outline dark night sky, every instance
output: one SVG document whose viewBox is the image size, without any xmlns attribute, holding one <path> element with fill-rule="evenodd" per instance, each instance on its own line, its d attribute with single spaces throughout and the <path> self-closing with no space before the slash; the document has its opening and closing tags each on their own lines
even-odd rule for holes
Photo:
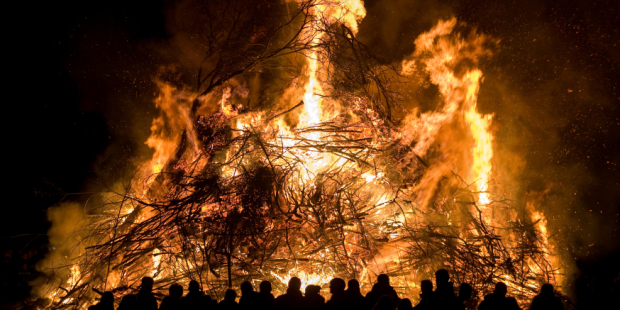
<svg viewBox="0 0 620 310">
<path fill-rule="evenodd" d="M 413 38 L 431 28 L 438 19 L 453 16 L 476 27 L 479 31 L 501 39 L 501 52 L 481 69 L 489 79 L 480 94 L 480 109 L 484 112 L 496 112 L 496 122 L 510 129 L 502 135 L 525 135 L 528 143 L 522 146 L 529 165 L 521 180 L 533 189 L 541 186 L 539 182 L 559 182 L 576 197 L 565 200 L 567 210 L 577 205 L 574 218 L 585 231 L 599 230 L 605 232 L 605 241 L 585 251 L 592 241 L 586 237 L 573 247 L 587 282 L 603 271 L 593 265 L 610 266 L 617 257 L 619 232 L 620 194 L 620 112 L 620 10 L 617 1 L 514 1 L 450 1 L 439 4 L 429 1 L 365 1 L 368 12 L 360 33 L 390 56 L 399 59 L 413 51 Z M 62 3 L 30 2 L 5 12 L 11 22 L 5 30 L 9 34 L 4 49 L 10 56 L 4 58 L 9 70 L 5 102 L 10 108 L 5 114 L 5 163 L 10 173 L 4 177 L 9 198 L 1 224 L 3 237 L 21 234 L 42 234 L 46 233 L 45 209 L 63 198 L 63 193 L 74 193 L 89 189 L 85 185 L 101 182 L 122 168 L 118 163 L 143 149 L 154 110 L 152 102 L 156 89 L 151 80 L 159 66 L 176 61 L 166 48 L 172 34 L 166 31 L 166 1 L 71 1 Z M 509 91 L 500 95 L 501 85 L 510 85 Z M 78 195 L 71 198 L 78 201 L 87 195 Z M 497 139 L 511 141 L 500 134 Z M 554 137 L 551 145 L 545 137 Z M 590 215 L 580 213 L 590 209 Z"/>
<path fill-rule="evenodd" d="M 86 180 L 96 178 L 93 169 L 123 156 L 131 156 L 139 146 L 133 141 L 144 141 L 148 134 L 149 127 L 136 125 L 141 119 L 149 123 L 151 117 L 146 113 L 153 113 L 152 100 L 155 89 L 150 80 L 160 61 L 151 46 L 165 39 L 163 2 L 153 1 L 113 1 L 77 2 L 73 3 L 55 4 L 44 2 L 19 10 L 18 19 L 24 27 L 16 27 L 19 31 L 11 34 L 15 44 L 9 66 L 12 74 L 11 93 L 16 94 L 11 101 L 11 112 L 7 130 L 9 139 L 11 181 L 9 191 L 14 196 L 12 200 L 14 216 L 3 219 L 2 236 L 18 233 L 45 233 L 45 207 L 62 199 L 63 193 L 82 192 Z M 114 153 L 106 152 L 108 146 L 114 146 Z"/>
</svg>

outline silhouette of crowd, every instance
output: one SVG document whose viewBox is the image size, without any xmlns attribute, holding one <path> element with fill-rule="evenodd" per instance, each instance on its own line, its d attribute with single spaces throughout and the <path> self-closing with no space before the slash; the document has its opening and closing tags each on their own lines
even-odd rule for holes
<svg viewBox="0 0 620 310">
<path fill-rule="evenodd" d="M 276 298 L 272 293 L 272 287 L 269 281 L 260 282 L 258 293 L 248 280 L 239 286 L 241 294 L 237 302 L 237 292 L 231 288 L 226 291 L 222 300 L 218 302 L 202 292 L 198 281 L 190 281 L 188 288 L 188 293 L 183 297 L 183 286 L 173 283 L 169 288 L 169 293 L 159 304 L 153 293 L 153 278 L 144 277 L 138 293 L 124 296 L 116 310 L 265 310 L 269 309 L 280 310 L 428 310 L 455 310 L 468 309 L 491 310 L 506 310 L 521 309 L 514 297 L 507 296 L 507 285 L 501 282 L 496 283 L 493 293 L 489 294 L 475 307 L 476 300 L 472 299 L 473 290 L 471 285 L 464 283 L 459 286 L 457 295 L 447 270 L 441 269 L 435 273 L 435 290 L 431 280 L 424 280 L 420 283 L 421 291 L 419 303 L 414 306 L 408 298 L 400 298 L 390 283 L 389 277 L 384 274 L 379 275 L 370 292 L 363 296 L 360 291 L 360 283 L 354 279 L 347 282 L 340 278 L 333 278 L 329 284 L 329 301 L 321 295 L 321 287 L 316 285 L 308 285 L 303 294 L 301 288 L 302 284 L 299 278 L 293 277 L 289 280 L 286 292 Z M 564 309 L 561 299 L 557 297 L 551 284 L 544 284 L 538 295 L 533 298 L 529 310 L 560 310 Z M 99 303 L 90 307 L 89 310 L 114 310 L 114 295 L 110 292 L 104 292 Z"/>
</svg>

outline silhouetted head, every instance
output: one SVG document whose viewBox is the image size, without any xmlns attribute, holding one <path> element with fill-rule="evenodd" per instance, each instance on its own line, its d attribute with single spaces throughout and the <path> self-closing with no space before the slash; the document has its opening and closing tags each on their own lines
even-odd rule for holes
<svg viewBox="0 0 620 310">
<path fill-rule="evenodd" d="M 494 293 L 495 293 L 501 296 L 506 296 L 507 292 L 507 285 L 502 282 L 497 282 L 495 286 Z"/>
<path fill-rule="evenodd" d="M 385 295 L 381 297 L 380 297 L 376 304 L 374 305 L 373 310 L 393 310 L 393 302 L 391 297 L 386 295 Z"/>
<path fill-rule="evenodd" d="M 348 286 L 347 290 L 351 291 L 360 292 L 360 286 L 359 282 L 355 279 L 352 279 L 348 281 Z"/>
<path fill-rule="evenodd" d="M 188 291 L 191 293 L 195 293 L 200 291 L 200 287 L 199 283 L 195 280 L 191 280 L 188 287 Z"/>
<path fill-rule="evenodd" d="M 176 298 L 181 298 L 183 294 L 183 288 L 180 284 L 174 283 L 169 288 L 169 295 Z"/>
<path fill-rule="evenodd" d="M 389 284 L 389 277 L 385 274 L 380 274 L 377 278 L 377 283 L 381 285 L 388 286 Z"/>
<path fill-rule="evenodd" d="M 114 303 L 114 296 L 112 292 L 108 291 L 107 291 L 103 293 L 100 300 L 100 304 L 105 305 L 113 305 Z"/>
<path fill-rule="evenodd" d="M 344 292 L 346 285 L 345 281 L 343 279 L 339 278 L 333 278 L 330 282 L 330 292 L 331 294 L 335 294 L 339 293 Z"/>
<path fill-rule="evenodd" d="M 450 278 L 449 273 L 446 269 L 440 269 L 441 270 L 437 270 L 435 273 L 436 282 L 437 286 L 448 283 Z"/>
<path fill-rule="evenodd" d="M 251 294 L 254 290 L 252 284 L 248 281 L 244 281 L 240 286 L 240 288 L 242 295 L 247 294 Z"/>
<path fill-rule="evenodd" d="M 308 285 L 305 290 L 305 295 L 308 296 L 315 295 L 319 295 L 321 288 L 320 286 L 316 285 Z"/>
<path fill-rule="evenodd" d="M 143 277 L 141 283 L 141 291 L 146 291 L 151 292 L 153 287 L 154 282 L 153 278 L 149 277 Z"/>
<path fill-rule="evenodd" d="M 554 296 L 554 290 L 553 285 L 547 283 L 542 285 L 540 290 L 539 295 L 544 296 Z"/>
<path fill-rule="evenodd" d="M 422 280 L 421 283 L 421 293 L 429 295 L 432 294 L 433 290 L 433 285 L 431 280 Z"/>
<path fill-rule="evenodd" d="M 271 283 L 268 281 L 262 281 L 259 285 L 259 289 L 261 293 L 271 293 L 272 289 Z"/>
<path fill-rule="evenodd" d="M 231 289 L 227 289 L 225 293 L 224 300 L 229 301 L 235 301 L 236 297 L 237 297 L 237 293 L 233 290 Z"/>
<path fill-rule="evenodd" d="M 137 295 L 129 294 L 123 297 L 118 308 L 127 309 L 127 310 L 136 309 L 138 305 L 138 300 L 136 296 Z"/>
<path fill-rule="evenodd" d="M 288 284 L 288 288 L 294 290 L 300 290 L 301 286 L 301 280 L 297 277 L 293 277 L 289 280 Z"/>
<path fill-rule="evenodd" d="M 463 301 L 469 300 L 471 298 L 473 290 L 471 285 L 467 283 L 462 283 L 459 287 L 459 293 L 458 297 Z"/>
<path fill-rule="evenodd" d="M 398 305 L 397 309 L 400 310 L 412 310 L 413 307 L 411 301 L 407 298 L 403 298 L 405 299 L 401 299 Z"/>
</svg>

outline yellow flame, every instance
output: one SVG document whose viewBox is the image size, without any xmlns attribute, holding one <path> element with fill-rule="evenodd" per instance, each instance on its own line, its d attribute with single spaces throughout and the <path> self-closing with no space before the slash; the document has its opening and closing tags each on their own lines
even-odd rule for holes
<svg viewBox="0 0 620 310">
<path fill-rule="evenodd" d="M 535 210 L 534 202 L 528 202 L 528 208 L 531 212 L 531 218 L 534 223 L 537 223 L 538 229 L 541 235 L 542 240 L 545 249 L 549 249 L 543 255 L 551 263 L 552 267 L 557 268 L 561 266 L 558 256 L 548 254 L 556 252 L 556 246 L 549 239 L 547 228 L 547 220 L 543 213 Z M 563 279 L 562 272 L 555 272 L 554 276 L 557 283 L 562 283 Z M 535 266 L 537 264 L 531 264 Z"/>
<path fill-rule="evenodd" d="M 153 258 L 153 266 L 152 275 L 156 280 L 159 275 L 158 270 L 161 263 L 161 254 L 160 256 L 161 251 L 157 248 L 156 247 L 153 251 L 152 260 Z"/>
<path fill-rule="evenodd" d="M 451 34 L 456 24 L 456 18 L 445 21 L 439 21 L 437 25 L 428 32 L 422 34 L 415 40 L 416 50 L 414 54 L 417 58 L 421 58 L 432 82 L 437 85 L 444 99 L 444 105 L 441 111 L 424 113 L 418 116 L 414 113 L 409 114 L 404 123 L 408 125 L 403 130 L 403 137 L 408 141 L 417 141 L 413 151 L 422 157 L 435 141 L 439 132 L 443 125 L 452 122 L 458 110 L 463 109 L 466 122 L 472 135 L 474 142 L 471 167 L 468 178 L 476 183 L 476 191 L 480 192 L 478 196 L 478 202 L 484 206 L 490 203 L 487 186 L 491 176 L 493 151 L 493 137 L 489 130 L 493 115 L 483 115 L 477 112 L 476 108 L 482 72 L 477 69 L 470 70 L 460 77 L 454 74 L 454 62 L 457 55 L 464 53 L 462 49 L 467 48 L 468 44 L 462 39 L 449 39 L 444 36 Z M 411 75 L 414 71 L 415 59 L 402 61 L 401 72 L 406 75 Z M 472 50 L 476 51 L 478 42 L 473 42 Z M 439 175 L 444 172 L 447 168 L 437 170 Z M 441 176 L 428 174 L 435 179 Z"/>
<path fill-rule="evenodd" d="M 229 117 L 237 115 L 237 111 L 233 109 L 232 105 L 227 104 L 228 100 L 231 96 L 231 89 L 230 87 L 226 87 L 223 91 L 222 97 L 220 103 L 221 109 L 224 114 Z"/>
<path fill-rule="evenodd" d="M 282 284 L 287 285 L 291 277 L 298 277 L 302 283 L 301 289 L 303 292 L 308 285 L 317 285 L 322 286 L 328 283 L 332 279 L 337 275 L 331 270 L 323 270 L 315 272 L 308 272 L 295 268 L 284 274 L 277 274 L 272 272 L 272 275 L 278 279 Z"/>
<path fill-rule="evenodd" d="M 465 118 L 469 126 L 475 142 L 473 150 L 473 155 L 472 176 L 476 183 L 479 194 L 479 203 L 485 205 L 490 203 L 488 193 L 486 193 L 492 167 L 491 160 L 493 156 L 493 147 L 492 145 L 493 137 L 489 131 L 489 127 L 492 119 L 492 115 L 482 115 L 476 111 L 477 100 L 477 96 L 479 88 L 479 81 L 482 74 L 479 70 L 466 73 L 464 79 L 469 80 L 469 84 L 465 101 Z"/>
<path fill-rule="evenodd" d="M 158 163 L 155 163 L 152 168 L 153 169 L 153 173 L 156 174 L 161 172 L 163 168 L 163 163 L 162 165 L 159 161 Z"/>
<path fill-rule="evenodd" d="M 330 24 L 338 22 L 343 24 L 349 28 L 354 35 L 358 32 L 358 22 L 362 20 L 367 14 L 362 0 L 345 0 L 343 1 L 327 1 L 320 3 L 315 8 L 315 14 L 319 20 L 325 20 Z M 317 51 L 313 50 L 307 55 L 309 60 L 308 69 L 308 83 L 306 84 L 303 98 L 305 106 L 305 114 L 301 116 L 300 121 L 302 126 L 316 125 L 322 121 L 321 97 L 323 90 L 317 78 L 317 74 L 319 69 L 319 55 Z M 323 35 L 323 32 L 316 32 L 312 28 L 311 33 L 316 34 L 311 43 L 315 44 L 319 43 Z M 318 138 L 317 134 L 312 134 L 313 138 Z"/>
<path fill-rule="evenodd" d="M 145 143 L 155 151 L 152 157 L 150 166 L 154 173 L 160 172 L 163 165 L 176 148 L 177 141 L 169 136 L 166 131 L 166 123 L 172 119 L 176 122 L 184 122 L 184 119 L 179 119 L 176 111 L 183 108 L 177 103 L 178 99 L 175 95 L 177 89 L 170 85 L 161 82 L 157 82 L 160 93 L 159 96 L 155 101 L 157 107 L 162 111 L 161 115 L 153 119 L 151 127 L 151 134 Z M 179 124 L 173 124 L 173 128 L 179 126 Z M 165 117 L 167 115 L 173 117 Z"/>
<path fill-rule="evenodd" d="M 73 287 L 77 285 L 81 282 L 80 279 L 81 275 L 79 266 L 77 265 L 73 265 L 70 269 L 71 273 L 67 283 L 71 286 L 69 287 Z"/>
<path fill-rule="evenodd" d="M 319 77 L 322 69 L 319 63 L 328 63 L 320 59 L 321 54 L 317 50 L 313 50 L 306 54 L 308 61 L 307 76 L 308 80 L 304 88 L 303 100 L 304 102 L 304 111 L 300 114 L 299 123 L 299 127 L 312 127 L 326 120 L 326 116 L 323 112 L 323 101 L 322 97 L 324 94 Z M 324 32 L 316 31 L 315 27 L 322 27 L 318 23 L 325 21 L 330 24 L 338 22 L 343 24 L 349 28 L 354 35 L 358 32 L 358 22 L 365 18 L 366 12 L 362 0 L 345 0 L 343 1 L 329 1 L 321 2 L 315 7 L 314 12 L 317 18 L 317 23 L 314 28 L 309 30 L 310 35 L 314 35 L 312 43 L 319 44 Z M 307 171 L 303 173 L 305 180 L 311 180 L 323 169 L 339 160 L 336 156 L 330 155 L 321 155 L 314 150 L 310 150 L 304 154 L 296 154 L 305 159 L 305 167 Z M 319 141 L 323 139 L 318 132 L 312 132 L 305 134 L 305 138 L 314 141 Z M 279 126 L 281 132 L 285 136 L 291 133 L 283 126 Z"/>
</svg>

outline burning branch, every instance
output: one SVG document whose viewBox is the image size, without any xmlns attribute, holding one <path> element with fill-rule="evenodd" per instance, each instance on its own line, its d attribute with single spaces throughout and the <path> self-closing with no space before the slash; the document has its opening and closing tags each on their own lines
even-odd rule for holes
<svg viewBox="0 0 620 310">
<path fill-rule="evenodd" d="M 402 76 L 394 65 L 387 65 L 354 37 L 362 11 L 315 1 L 300 1 L 294 11 L 284 14 L 283 7 L 271 8 L 264 2 L 248 6 L 240 1 L 210 1 L 196 8 L 201 15 L 196 25 L 186 25 L 189 33 L 197 36 L 205 54 L 198 70 L 196 89 L 179 142 L 161 169 L 148 166 L 136 174 L 124 190 L 103 192 L 80 236 L 79 248 L 84 250 L 71 260 L 71 280 L 55 278 L 51 308 L 84 307 L 95 299 L 91 291 L 112 289 L 119 294 L 136 290 L 141 277 L 154 276 L 157 290 L 163 290 L 171 284 L 197 280 L 216 298 L 227 288 L 247 280 L 270 280 L 280 292 L 291 275 L 297 275 L 307 283 L 324 283 L 335 276 L 359 279 L 364 290 L 370 288 L 373 274 L 388 273 L 402 293 L 411 294 L 412 287 L 441 267 L 450 270 L 458 283 L 469 282 L 477 291 L 485 291 L 497 280 L 505 281 L 521 301 L 532 296 L 542 282 L 552 282 L 558 271 L 551 262 L 547 241 L 531 219 L 531 212 L 506 200 L 492 201 L 486 188 L 491 166 L 487 161 L 475 159 L 485 184 L 468 183 L 456 173 L 449 175 L 442 148 L 434 142 L 444 123 L 471 131 L 475 146 L 491 148 L 487 123 L 477 126 L 453 122 L 460 108 L 475 119 L 491 121 L 474 110 L 480 71 L 474 70 L 457 79 L 450 58 L 439 54 L 449 48 L 467 46 L 462 42 L 450 45 L 445 37 L 419 36 L 428 50 L 420 53 L 447 103 L 436 115 L 414 113 L 401 121 L 394 121 L 392 112 L 401 96 L 390 87 Z M 309 82 L 299 91 L 294 82 L 285 86 L 287 93 L 297 94 L 296 105 L 271 112 L 223 106 L 232 95 L 221 86 L 252 70 L 277 70 L 277 62 L 299 55 Z M 201 104 L 218 90 L 222 92 L 221 111 L 197 116 Z M 432 33 L 448 36 L 456 21 L 442 22 Z M 456 158 L 466 158 L 470 148 L 464 148 Z M 463 55 L 463 63 L 473 63 Z"/>
</svg>

